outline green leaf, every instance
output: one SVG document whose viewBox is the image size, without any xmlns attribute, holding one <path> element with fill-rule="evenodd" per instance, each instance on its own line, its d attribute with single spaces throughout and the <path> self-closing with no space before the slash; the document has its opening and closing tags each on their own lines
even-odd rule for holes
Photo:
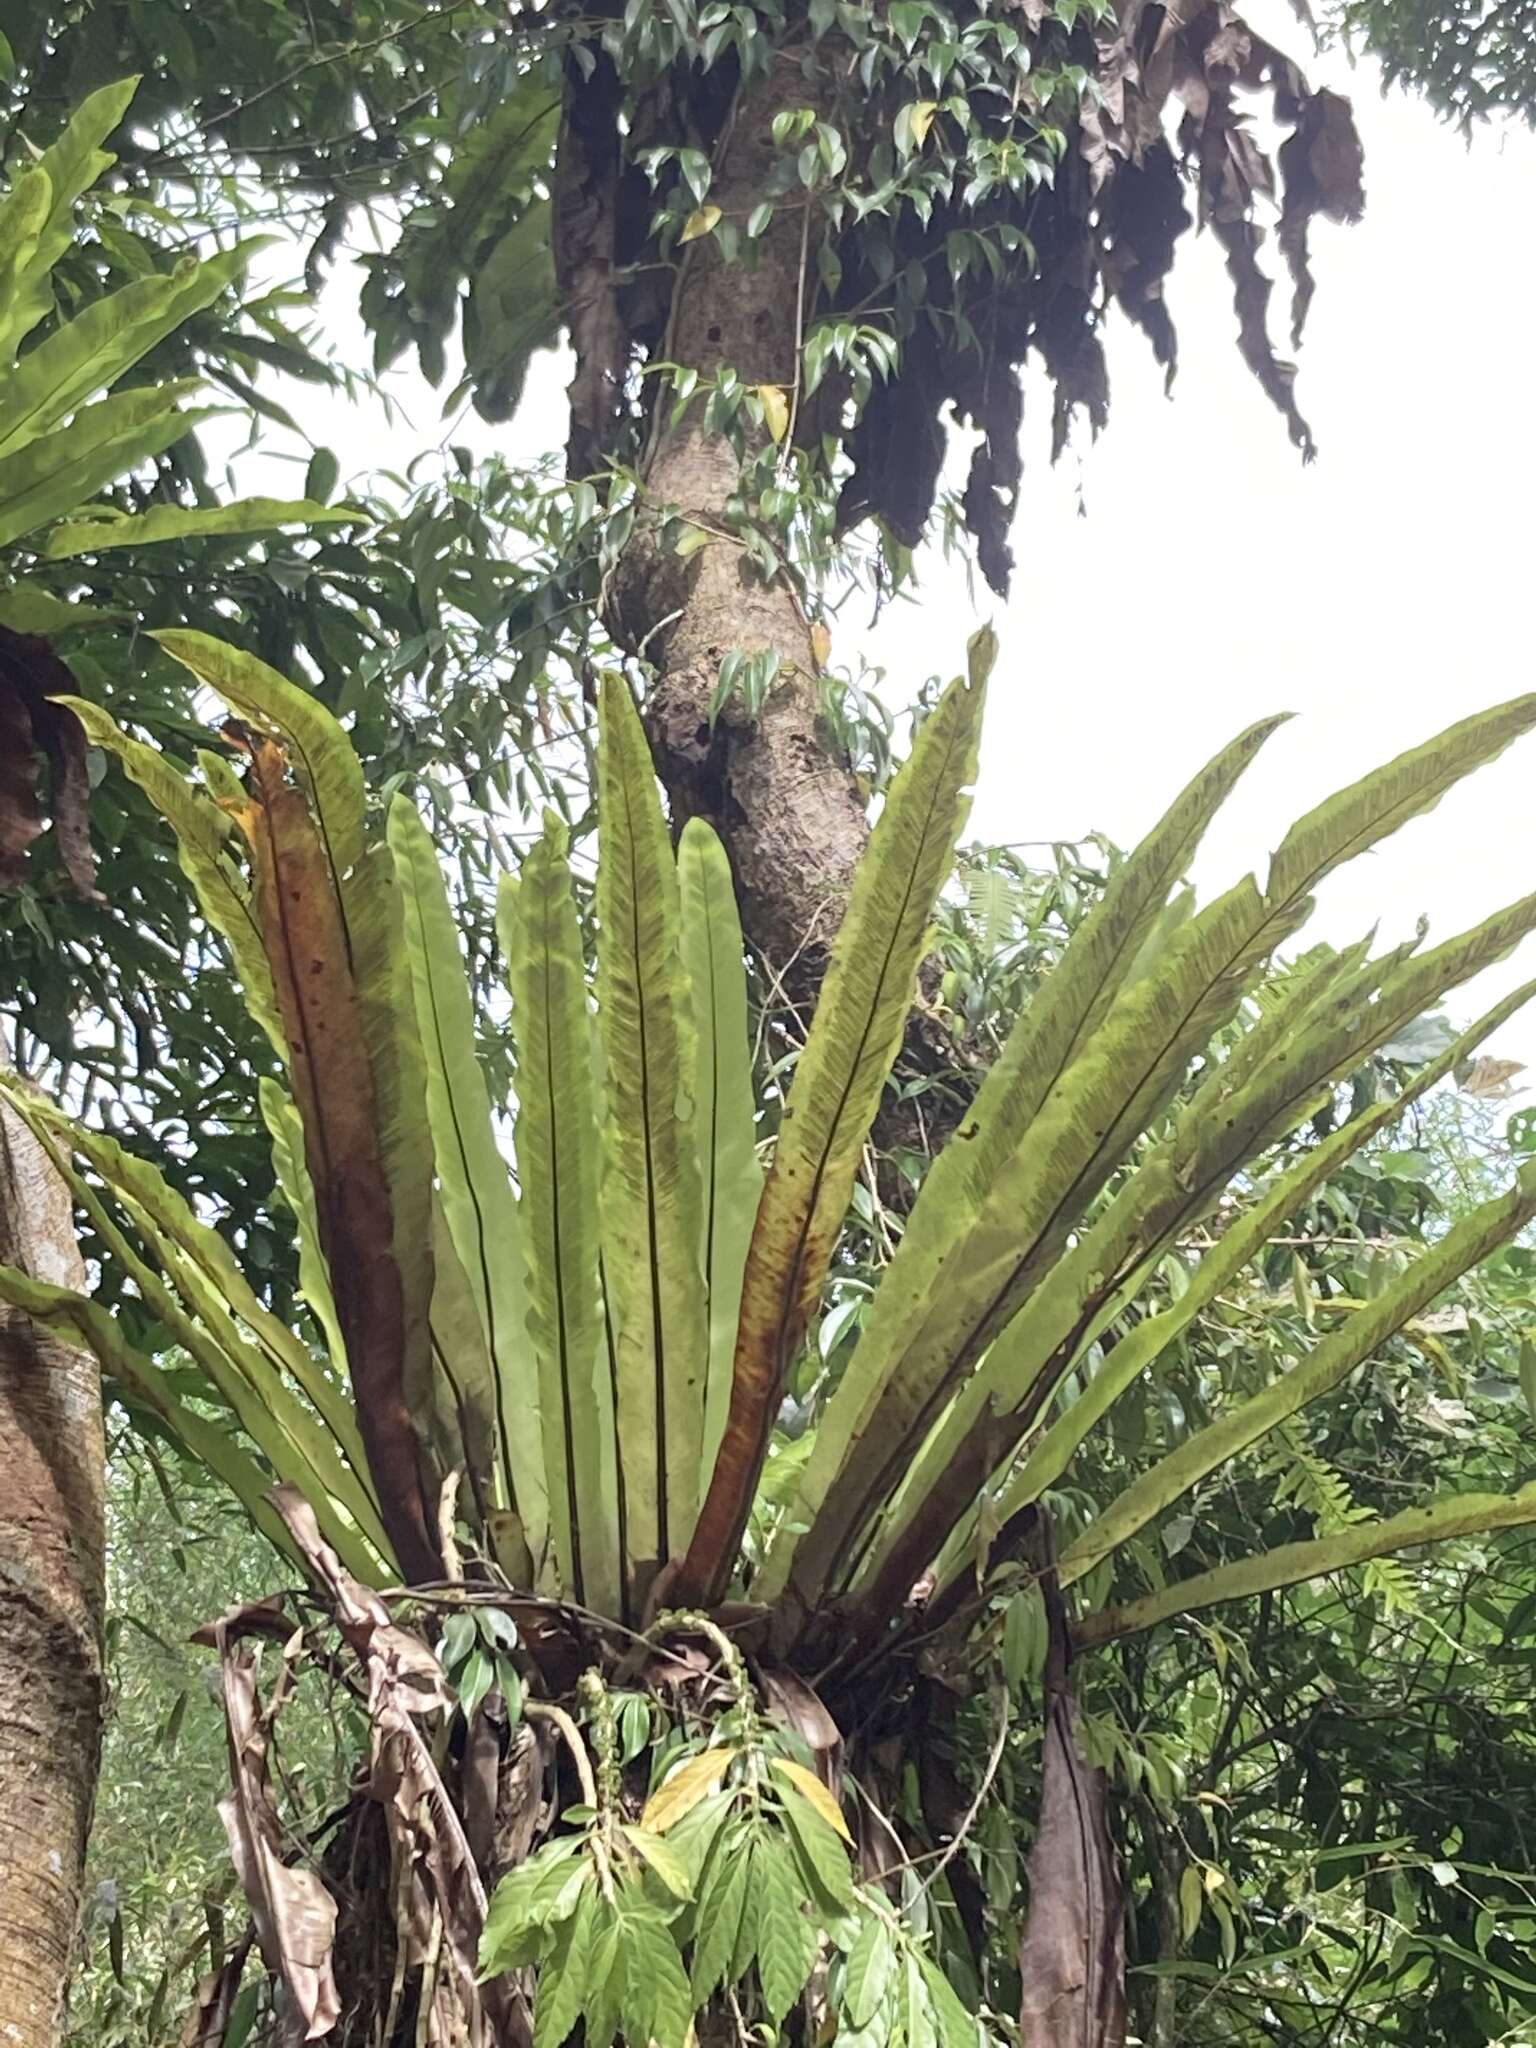
<svg viewBox="0 0 1536 2048">
<path fill-rule="evenodd" d="M 255 1348 L 244 1341 L 212 1289 L 194 1284 L 191 1266 L 174 1264 L 174 1248 L 157 1235 L 152 1218 L 121 1186 L 114 1191 L 151 1250 L 167 1255 L 164 1265 L 139 1254 L 97 1192 L 54 1141 L 46 1116 L 21 1087 L 0 1082 L 7 1101 L 26 1121 L 92 1221 L 110 1256 L 154 1317 L 206 1376 L 209 1393 L 228 1408 L 279 1480 L 299 1487 L 313 1508 L 325 1536 L 350 1571 L 367 1583 L 378 1583 L 397 1569 L 387 1541 L 383 1546 L 384 1570 L 374 1549 L 362 1537 L 353 1517 L 372 1513 L 367 1492 L 343 1467 L 335 1444 Z M 96 1152 L 110 1168 L 103 1145 Z"/>
<path fill-rule="evenodd" d="M 15 579 L 0 596 L 0 624 L 15 632 L 53 638 L 102 626 L 130 623 L 131 614 L 76 603 L 56 595 L 40 584 L 26 579 Z"/>
<path fill-rule="evenodd" d="M 111 751 L 172 827 L 176 837 L 179 862 L 193 886 L 202 912 L 230 944 L 246 1005 L 286 1065 L 289 1045 L 279 1016 L 276 992 L 250 890 L 228 851 L 231 827 L 228 815 L 181 774 L 157 750 L 127 736 L 107 713 L 85 699 L 60 697 L 80 720 L 91 743 Z"/>
<path fill-rule="evenodd" d="M 930 2011 L 936 2027 L 940 2048 L 976 2048 L 981 2034 L 976 2019 L 966 2008 L 958 1994 L 934 1959 L 925 1952 L 919 1952 L 917 1961 L 929 1998 Z"/>
<path fill-rule="evenodd" d="M 685 1900 L 692 1896 L 693 1880 L 687 1861 L 670 1842 L 655 1832 L 629 1824 L 624 1824 L 622 1830 L 624 1837 L 674 1897 Z"/>
<path fill-rule="evenodd" d="M 758 1916 L 756 1934 L 758 1975 L 766 2011 L 775 2025 L 780 2025 L 802 1991 L 817 1957 L 817 1935 L 801 1906 L 803 1898 L 795 1863 L 785 1843 L 765 1834 L 754 1846 L 752 1875 Z"/>
<path fill-rule="evenodd" d="M 693 1104 L 682 1092 L 696 1065 L 687 991 L 680 959 L 678 881 L 648 746 L 626 681 L 610 671 L 602 680 L 599 760 L 598 1015 L 608 1090 L 603 1210 L 605 1264 L 616 1327 L 618 1445 L 624 1485 L 626 1562 L 631 1575 L 664 1564 L 692 1530 L 698 1497 L 708 1341 L 701 1266 L 702 1204 Z"/>
<path fill-rule="evenodd" d="M 854 1883 L 846 1849 L 840 1837 L 816 1808 L 788 1784 L 781 1782 L 776 1786 L 790 1834 L 809 1883 L 819 1889 L 831 1906 L 838 1911 L 850 1911 L 855 1901 Z"/>
<path fill-rule="evenodd" d="M 153 386 L 108 397 L 80 411 L 68 425 L 50 431 L 0 458 L 0 545 L 8 545 L 77 508 L 83 500 L 171 446 L 210 413 L 179 410 L 179 401 L 197 386 L 183 383 Z"/>
<path fill-rule="evenodd" d="M 967 1142 L 945 1146 L 927 1175 L 849 1368 L 822 1418 L 791 1521 L 807 1527 L 816 1520 L 831 1486 L 884 1406 L 888 1387 L 904 1365 L 917 1305 L 925 1305 L 939 1293 L 937 1276 L 974 1223 L 979 1206 L 1007 1162 L 1016 1157 L 1042 1106 L 1083 1047 L 1090 1043 L 1220 804 L 1279 721 L 1271 720 L 1250 728 L 1199 774 L 1115 876 L 1058 965 L 1025 1009 L 983 1082 L 967 1119 Z M 771 1602 L 786 1585 L 803 1537 L 776 1541 L 764 1567 L 761 1597 Z M 814 1557 L 807 1557 L 797 1575 L 814 1586 L 820 1573 Z M 836 1530 L 824 1523 L 816 1538 L 818 1548 L 836 1541 Z"/>
<path fill-rule="evenodd" d="M 520 1536 L 524 1555 L 528 1554 L 522 1522 L 516 1511 L 495 1505 L 506 1493 L 505 1466 L 498 1454 L 501 1441 L 497 1413 L 497 1381 L 476 1296 L 448 1224 L 441 1195 L 433 1200 L 431 1249 L 433 1279 L 430 1312 L 431 1356 L 417 1359 L 418 1377 L 412 1377 L 405 1388 L 415 1427 L 443 1471 L 460 1471 L 466 1486 L 460 1500 L 484 1507 L 498 1560 L 514 1583 L 526 1583 L 529 1566 L 501 1553 L 510 1534 L 514 1553 Z"/>
<path fill-rule="evenodd" d="M 1017 1690 L 1035 1684 L 1043 1670 L 1047 1645 L 1044 1602 L 1039 1583 L 1032 1583 L 1012 1595 L 1005 1609 L 1002 1648 L 1003 1674 L 1010 1688 Z"/>
<path fill-rule="evenodd" d="M 304 487 L 304 497 L 325 506 L 332 496 L 339 478 L 339 461 L 334 451 L 326 447 L 316 447 L 307 466 Z"/>
<path fill-rule="evenodd" d="M 1522 1337 L 1520 1341 L 1519 1358 L 1519 1380 L 1522 1393 L 1532 1420 L 1536 1423 L 1536 1347 L 1529 1339 Z"/>
<path fill-rule="evenodd" d="M 683 1965 L 666 1920 L 652 1907 L 634 1902 L 633 1895 L 626 1895 L 621 1908 L 625 1986 L 622 2017 L 627 2039 L 655 2042 L 657 2048 L 684 2048 L 693 2019 L 693 2003 Z"/>
<path fill-rule="evenodd" d="M 617 2029 L 624 1988 L 622 1945 L 623 1927 L 618 1915 L 611 1914 L 604 1917 L 590 1952 L 583 2003 L 586 2048 L 610 2048 Z"/>
<path fill-rule="evenodd" d="M 758 1860 L 765 1852 L 767 1838 L 760 1829 L 743 1830 L 739 1854 L 743 1866 L 748 1873 L 735 1945 L 726 1972 L 725 1981 L 732 1985 L 739 1983 L 751 1967 L 756 1954 L 762 1907 L 762 1893 L 758 1878 Z"/>
<path fill-rule="evenodd" d="M 1536 1482 L 1510 1495 L 1471 1492 L 1437 1497 L 1428 1504 L 1378 1521 L 1366 1521 L 1320 1539 L 1279 1546 L 1173 1583 L 1142 1599 L 1086 1616 L 1074 1627 L 1074 1642 L 1090 1648 L 1146 1629 L 1172 1617 L 1339 1571 L 1406 1548 L 1536 1523 Z"/>
<path fill-rule="evenodd" d="M 885 1921 L 874 1914 L 865 1915 L 846 1962 L 844 1982 L 844 2011 L 853 2028 L 859 2030 L 871 2024 L 888 1995 L 894 1976 L 897 1958 Z"/>
<path fill-rule="evenodd" d="M 16 1268 L 0 1265 L 0 1298 L 36 1320 L 72 1330 L 96 1357 L 104 1373 L 158 1417 L 172 1439 L 184 1446 L 190 1456 L 227 1486 L 254 1524 L 291 1562 L 302 1567 L 303 1561 L 268 1498 L 271 1479 L 248 1455 L 224 1422 L 212 1423 L 181 1400 L 162 1371 L 149 1359 L 128 1346 L 111 1315 L 86 1297 L 36 1279 Z"/>
<path fill-rule="evenodd" d="M 494 1976 L 512 1965 L 508 1957 L 530 1930 L 541 1930 L 568 1918 L 576 1909 L 586 1887 L 596 1878 L 579 1836 L 553 1840 L 501 1879 L 490 1899 L 480 1948 L 479 1967 L 482 1977 Z"/>
<path fill-rule="evenodd" d="M 314 526 L 366 519 L 368 515 L 354 508 L 329 506 L 309 499 L 289 501 L 258 497 L 209 508 L 153 506 L 138 514 L 120 513 L 70 521 L 50 532 L 44 553 L 48 559 L 56 560 L 128 546 L 142 546 L 197 537 L 250 535 L 273 532 L 288 526 Z"/>
<path fill-rule="evenodd" d="M 504 882 L 497 914 L 512 992 L 518 1105 L 515 1138 L 521 1192 L 520 1213 L 527 1268 L 528 1326 L 537 1359 L 544 1462 L 553 1548 L 546 1590 L 563 1591 L 607 1614 L 620 1607 L 621 1581 L 613 1396 L 599 1287 L 598 1207 L 600 1144 L 582 947 L 561 820 L 550 811 L 542 838 L 528 850 L 515 888 Z"/>
<path fill-rule="evenodd" d="M 59 135 L 39 159 L 37 167 L 48 180 L 53 204 L 46 233 L 38 251 L 38 265 L 49 269 L 73 239 L 73 210 L 76 202 L 117 159 L 100 147 L 121 124 L 141 82 L 138 75 L 129 75 L 95 89 L 82 100 Z"/>
<path fill-rule="evenodd" d="M 1403 1093 L 1362 1113 L 1310 1148 L 1238 1215 L 1201 1260 L 1186 1292 L 1168 1309 L 1138 1321 L 1046 1431 L 1021 1466 L 1011 1473 L 996 1503 L 996 1514 L 1004 1521 L 1057 1482 L 1089 1432 L 1125 1393 L 1284 1227 L 1286 1221 L 1365 1144 L 1398 1121 L 1413 1104 L 1536 993 L 1536 982 L 1513 991 L 1449 1046 L 1436 1061 L 1420 1068 Z M 1139 1188 L 1149 1206 L 1157 1195 L 1155 1176 L 1162 1173 L 1172 1188 L 1197 1189 L 1204 1175 L 1179 1135 L 1145 1163 L 1127 1195 Z M 1205 1144 L 1214 1132 L 1229 1128 L 1238 1134 L 1237 1157 L 1252 1149 L 1242 1138 L 1243 1114 L 1197 1097 L 1182 1123 Z M 1088 1272 L 1105 1264 L 1106 1255 L 1096 1229 L 1062 1265 L 1063 1278 L 1075 1262 Z M 1005 1368 L 1010 1347 L 1031 1334 L 1017 1324 L 996 1345 L 993 1357 Z M 1030 1340 L 1037 1359 L 1057 1339 L 1050 1328 Z M 940 1578 L 947 1583 L 964 1545 L 955 1545 Z M 1101 1322 L 1083 1332 L 1076 1355 L 1080 1357 Z"/>
<path fill-rule="evenodd" d="M 686 822 L 678 847 L 681 948 L 695 1026 L 696 1066 L 689 1089 L 694 1101 L 703 1187 L 703 1261 L 709 1308 L 709 1364 L 705 1400 L 700 1483 L 707 1483 L 724 1427 L 729 1398 L 743 1272 L 763 1179 L 756 1151 L 743 943 L 729 861 L 717 836 L 702 819 Z"/>
<path fill-rule="evenodd" d="M 324 1336 L 332 1368 L 339 1374 L 347 1371 L 346 1344 L 339 1325 L 320 1238 L 313 1191 L 304 1157 L 302 1123 L 296 1106 L 271 1077 L 263 1075 L 258 1083 L 258 1097 L 262 1118 L 271 1139 L 275 1177 L 283 1199 L 296 1221 L 300 1290 Z"/>
<path fill-rule="evenodd" d="M 956 680 L 919 731 L 910 759 L 896 778 L 857 873 L 807 1040 L 798 1061 L 748 1254 L 729 1414 L 722 1447 L 684 1571 L 684 1583 L 708 1599 L 720 1596 L 729 1578 L 785 1380 L 823 1286 L 831 1251 L 842 1228 L 863 1146 L 903 1033 L 936 899 L 950 870 L 975 771 L 984 686 Z"/>
<path fill-rule="evenodd" d="M 1124 1489 L 1062 1556 L 1059 1570 L 1063 1585 L 1072 1584 L 1205 1477 L 1232 1460 L 1291 1415 L 1337 1385 L 1396 1332 L 1491 1251 L 1514 1238 L 1536 1212 L 1536 1161 L 1530 1162 L 1507 1192 L 1480 1205 L 1419 1255 L 1382 1293 L 1356 1310 L 1344 1326 L 1312 1347 L 1310 1353 L 1262 1390 L 1196 1432 Z"/>
<path fill-rule="evenodd" d="M 1474 769 L 1495 758 L 1510 742 L 1536 724 L 1536 694 L 1529 694 L 1464 719 L 1417 748 L 1411 749 L 1322 803 L 1293 827 L 1273 857 L 1266 885 L 1266 900 L 1277 914 L 1309 895 L 1329 872 L 1395 832 L 1401 825 L 1433 808 L 1446 791 Z"/>
<path fill-rule="evenodd" d="M 709 1861 L 707 1886 L 701 1893 L 695 1915 L 691 1983 L 695 2004 L 705 2004 L 728 1973 L 739 1936 L 746 1897 L 750 1857 L 744 1843 L 735 1839 L 722 1843 L 721 1851 Z"/>
<path fill-rule="evenodd" d="M 528 1342 L 528 1305 L 517 1201 L 492 1126 L 490 1097 L 476 1052 L 474 1006 L 462 960 L 458 930 L 431 836 L 410 800 L 397 794 L 389 809 L 388 834 L 404 906 L 404 926 L 418 1030 L 425 1055 L 426 1106 L 444 1218 L 478 1313 L 484 1348 L 491 1362 L 505 1491 L 500 1505 L 516 1508 L 534 1558 L 543 1556 L 548 1536 L 548 1509 L 540 1418 L 540 1391 Z"/>
<path fill-rule="evenodd" d="M 1250 877 L 1196 918 L 1175 939 L 1159 973 L 1126 987 L 1084 1052 L 1067 1070 L 1017 1151 L 999 1166 L 989 1189 L 977 1188 L 942 1266 L 943 1285 L 922 1284 L 898 1252 L 886 1270 L 860 1344 L 820 1426 L 812 1467 L 838 1408 L 848 1454 L 795 1558 L 794 1582 L 801 1599 L 813 1599 L 852 1548 L 865 1519 L 881 1515 L 905 1475 L 907 1505 L 887 1516 L 887 1531 L 926 1530 L 937 1544 L 974 1499 L 981 1474 L 968 1471 L 961 1499 L 959 1470 L 976 1462 L 971 1440 L 1010 1356 L 1000 1343 L 956 1403 L 942 1433 L 924 1450 L 924 1440 L 966 1372 L 1058 1269 L 1085 1212 L 1141 1132 L 1166 1108 L 1191 1058 L 1234 1013 L 1246 982 L 1246 940 L 1263 909 Z M 884 1568 L 885 1556 L 867 1548 L 859 1579 L 873 1583 Z M 953 1484 L 956 1498 L 934 1501 L 927 1489 Z M 868 1377 L 860 1363 L 869 1344 L 878 1345 Z"/>
<path fill-rule="evenodd" d="M 260 1303 L 223 1235 L 202 1220 L 153 1163 L 129 1152 L 107 1135 L 74 1122 L 55 1106 L 12 1084 L 0 1073 L 0 1090 L 43 1140 L 74 1150 L 117 1198 L 159 1264 L 166 1281 L 203 1322 L 283 1432 L 295 1438 L 306 1459 L 384 1557 L 390 1553 L 372 1494 L 360 1436 L 345 1384 L 327 1376 L 293 1333 Z M 284 1380 L 298 1387 L 323 1423 L 323 1430 L 294 1398 Z"/>
<path fill-rule="evenodd" d="M 561 2048 L 577 2022 L 587 1990 L 592 1951 L 606 1911 L 593 1884 L 583 1887 L 575 1911 L 560 1925 L 555 1940 L 540 1967 L 534 2004 L 534 2048 Z"/>
<path fill-rule="evenodd" d="M 99 392 L 106 389 L 192 315 L 210 305 L 237 280 L 262 242 L 253 241 L 200 262 L 185 258 L 172 273 L 135 281 L 85 307 L 77 316 L 26 353 L 0 384 L 0 457 L 7 457 L 55 428 Z"/>
</svg>

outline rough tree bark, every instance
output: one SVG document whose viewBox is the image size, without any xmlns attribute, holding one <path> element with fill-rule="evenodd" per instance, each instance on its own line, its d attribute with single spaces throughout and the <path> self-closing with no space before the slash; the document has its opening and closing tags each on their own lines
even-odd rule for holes
<svg viewBox="0 0 1536 2048">
<path fill-rule="evenodd" d="M 0 1309 L 0 1660 L 0 2039 L 7 2048 L 53 2048 L 59 2037 L 79 1914 L 85 1850 L 97 1771 L 103 1698 L 104 1448 L 99 1375 L 93 1358 L 13 1309 Z M 9 1110 L 0 1109 L 0 1259 L 52 1283 L 80 1287 L 84 1281 L 68 1191 L 31 1134 Z"/>
<path fill-rule="evenodd" d="M 679 508 L 713 536 L 698 552 L 681 559 L 661 543 L 656 516 L 640 519 L 608 592 L 608 623 L 621 643 L 653 664 L 657 675 L 645 709 L 649 733 L 676 827 L 698 814 L 715 826 L 732 855 L 746 937 L 793 1001 L 814 992 L 842 912 L 850 877 L 869 835 L 865 809 L 851 771 L 830 745 L 819 720 L 810 625 L 795 593 L 783 584 L 765 585 L 735 542 L 722 536 L 726 505 L 737 485 L 739 458 L 727 439 L 704 430 L 699 399 L 674 430 L 657 430 L 642 469 L 650 509 Z M 805 206 L 786 198 L 758 243 L 756 266 L 724 263 L 713 235 L 682 249 L 665 355 L 707 379 L 728 366 L 747 384 L 794 388 L 799 351 L 805 242 Z M 778 154 L 770 129 L 776 112 L 817 102 L 826 86 L 806 77 L 797 56 L 783 55 L 739 98 L 718 150 L 709 200 L 739 226 L 759 202 Z M 754 718 L 729 704 L 711 730 L 709 708 L 724 657 L 734 649 L 778 655 L 778 679 Z"/>
</svg>

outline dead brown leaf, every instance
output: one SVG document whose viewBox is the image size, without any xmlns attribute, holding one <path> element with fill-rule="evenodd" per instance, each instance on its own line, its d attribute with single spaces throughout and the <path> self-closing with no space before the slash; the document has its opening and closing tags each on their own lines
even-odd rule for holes
<svg viewBox="0 0 1536 2048">
<path fill-rule="evenodd" d="M 486 1890 L 460 1818 L 416 1719 L 448 1709 L 454 1700 L 438 1661 L 421 1639 L 393 1622 L 385 1602 L 348 1572 L 322 1536 L 312 1511 L 295 1488 L 279 1485 L 271 1498 L 327 1595 L 342 1635 L 364 1668 L 371 1742 L 369 1794 L 385 1815 L 394 1869 L 398 1943 L 409 1963 L 447 1972 L 432 1991 L 433 2045 L 459 2041 L 476 2048 L 486 2041 L 486 2023 L 513 1999 L 510 1987 L 481 1986 L 477 1980 L 478 1952 L 487 1906 Z"/>
<path fill-rule="evenodd" d="M 1067 1615 L 1055 1577 L 1053 1537 L 1047 1517 L 1040 1517 L 1035 1542 L 1048 1628 L 1048 1649 L 1043 1679 L 1044 1737 L 1039 1829 L 1027 1865 L 1029 1904 L 1020 1942 L 1021 2002 L 1019 2048 L 1124 2048 L 1126 2029 L 1124 1894 L 1110 1825 L 1106 1773 L 1085 1763 L 1077 1738 L 1078 1711 L 1070 1680 L 1071 1651 Z"/>
<path fill-rule="evenodd" d="M 332 1965 L 337 1908 L 316 1871 L 285 1861 L 283 1835 L 267 1772 L 271 1727 L 286 1694 L 281 1683 L 265 1710 L 258 1697 L 256 1653 L 226 1640 L 221 1643 L 221 1664 L 232 1789 L 218 1805 L 236 1873 L 249 1905 L 263 1959 L 269 1971 L 284 1984 L 288 1999 L 288 2035 L 295 2042 L 322 2038 L 339 2019 L 340 2005 Z"/>
<path fill-rule="evenodd" d="M 179 2039 L 178 2048 L 222 2048 L 253 1938 L 249 1932 L 217 1969 L 199 1978 L 193 2001 Z"/>
</svg>

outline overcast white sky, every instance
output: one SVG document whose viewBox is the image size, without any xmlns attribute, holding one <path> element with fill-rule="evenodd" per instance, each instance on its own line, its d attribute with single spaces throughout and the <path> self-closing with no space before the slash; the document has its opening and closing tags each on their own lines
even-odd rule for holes
<svg viewBox="0 0 1536 2048">
<path fill-rule="evenodd" d="M 961 573 L 930 564 L 921 605 L 895 609 L 862 642 L 901 702 L 932 672 L 954 672 L 975 620 L 991 615 L 1001 635 L 971 835 L 1001 841 L 1078 837 L 1096 828 L 1127 844 L 1144 832 L 1195 768 L 1242 726 L 1277 708 L 1301 714 L 1271 741 L 1210 838 L 1195 875 L 1205 894 L 1264 857 L 1296 815 L 1342 782 L 1472 710 L 1533 687 L 1530 488 L 1535 475 L 1536 137 L 1484 133 L 1469 149 L 1410 97 L 1381 98 L 1373 74 L 1331 59 L 1308 68 L 1354 98 L 1366 149 L 1367 218 L 1352 230 L 1321 226 L 1313 238 L 1317 286 L 1297 390 L 1322 452 L 1307 470 L 1239 359 L 1221 254 L 1206 238 L 1185 238 L 1169 295 L 1183 350 L 1172 399 L 1138 337 L 1118 327 L 1108 339 L 1114 400 L 1109 432 L 1049 469 L 1047 394 L 1033 389 L 1014 590 L 1006 607 L 970 599 Z M 1422 912 L 1443 938 L 1536 886 L 1536 735 L 1326 888 L 1317 935 L 1345 940 L 1379 921 L 1385 937 L 1403 936 Z M 304 413 L 352 471 L 404 460 L 441 434 L 437 397 L 407 374 L 399 387 L 413 424 L 393 430 L 333 403 Z M 523 411 L 510 429 L 477 429 L 479 444 L 522 456 L 563 440 L 559 364 L 539 364 Z M 1534 945 L 1455 1001 L 1467 1017 L 1536 965 Z M 1282 0 L 1260 0 L 1253 24 L 1287 48 L 1303 37 Z M 1501 1033 L 1496 1049 L 1536 1065 L 1536 1005 Z M 348 281 L 328 293 L 327 323 L 351 325 Z M 858 627 L 848 611 L 833 644 L 845 658 Z"/>
</svg>

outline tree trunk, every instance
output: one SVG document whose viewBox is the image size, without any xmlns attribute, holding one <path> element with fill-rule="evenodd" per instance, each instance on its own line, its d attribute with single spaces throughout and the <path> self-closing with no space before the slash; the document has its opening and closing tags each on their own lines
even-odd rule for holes
<svg viewBox="0 0 1536 2048">
<path fill-rule="evenodd" d="M 849 881 L 869 834 L 864 804 L 848 764 L 837 757 L 820 722 L 810 625 L 796 593 L 781 581 L 766 585 L 738 543 L 724 535 L 727 503 L 738 486 L 739 459 L 728 438 L 704 430 L 702 395 L 670 430 L 665 393 L 657 395 L 657 427 L 643 470 L 648 503 L 607 594 L 608 623 L 623 646 L 653 664 L 657 675 L 645 708 L 648 730 L 676 827 L 695 814 L 715 825 L 731 854 L 747 941 L 794 1002 L 815 992 L 844 907 Z M 794 389 L 800 348 L 808 196 L 782 200 L 756 246 L 756 263 L 725 264 L 712 234 L 681 250 L 665 356 L 708 382 L 727 367 L 745 384 Z M 779 153 L 770 133 L 773 115 L 818 97 L 796 57 L 780 55 L 763 78 L 741 93 L 718 147 L 710 201 L 738 228 L 757 205 Z M 756 713 L 728 703 L 711 727 L 710 706 L 725 656 L 733 650 L 777 655 L 778 677 Z M 658 516 L 663 506 L 681 510 L 712 537 L 685 559 L 663 544 Z"/>
<path fill-rule="evenodd" d="M 5 1485 L 0 1500 L 0 1987 L 0 2039 L 7 2048 L 52 2048 L 59 2039 L 78 1922 L 85 1850 L 97 1771 L 103 1698 L 104 1445 L 99 1376 L 93 1357 L 14 1310 L 0 1306 L 0 1431 Z M 0 1107 L 0 1259 L 52 1283 L 78 1287 L 84 1282 L 69 1194 L 34 1138 L 11 1112 Z"/>
</svg>

